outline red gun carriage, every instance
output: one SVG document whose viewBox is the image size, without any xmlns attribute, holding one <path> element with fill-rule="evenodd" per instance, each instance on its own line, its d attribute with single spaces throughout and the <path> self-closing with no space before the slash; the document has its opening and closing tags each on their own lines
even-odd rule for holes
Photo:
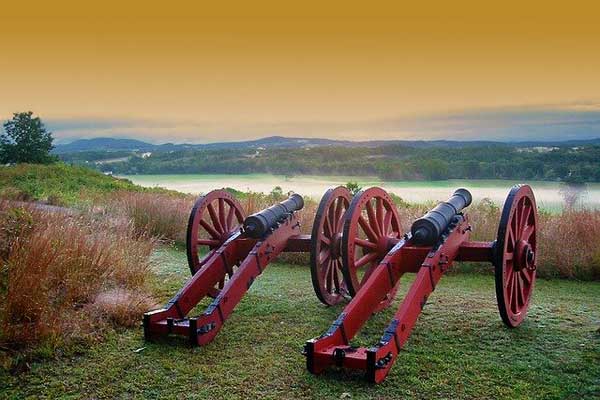
<svg viewBox="0 0 600 400">
<path fill-rule="evenodd" d="M 187 336 L 192 345 L 204 345 L 212 340 L 253 282 L 281 252 L 310 252 L 312 282 L 318 299 L 328 306 L 351 300 L 326 333 L 307 342 L 304 350 L 308 371 L 317 374 L 332 366 L 364 370 L 369 381 L 378 382 L 384 380 L 407 339 L 420 313 L 443 274 L 450 269 L 455 261 L 490 262 L 494 265 L 498 308 L 503 322 L 510 328 L 518 326 L 525 317 L 536 278 L 536 241 L 537 209 L 532 190 L 528 185 L 517 185 L 511 189 L 503 208 L 496 241 L 490 242 L 469 241 L 471 227 L 468 216 L 461 211 L 472 202 L 468 190 L 460 189 L 450 198 L 413 223 L 409 233 L 403 233 L 396 208 L 390 196 L 381 188 L 369 188 L 353 196 L 343 186 L 328 190 L 321 200 L 314 221 L 311 235 L 301 235 L 297 212 L 303 207 L 303 199 L 296 194 L 281 203 L 245 218 L 243 208 L 228 191 L 217 190 L 199 198 L 190 215 L 187 237 L 187 254 L 192 277 L 164 308 L 144 314 L 144 332 L 147 339 L 173 334 Z M 391 305 L 404 273 L 416 273 L 416 278 L 379 342 L 371 348 L 353 347 L 351 341 L 371 315 Z M 208 296 L 214 299 L 200 316 L 186 317 L 200 300 Z"/>
</svg>

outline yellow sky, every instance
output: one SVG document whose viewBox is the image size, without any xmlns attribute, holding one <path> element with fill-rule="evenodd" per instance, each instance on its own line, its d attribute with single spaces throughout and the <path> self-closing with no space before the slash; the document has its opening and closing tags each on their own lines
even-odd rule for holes
<svg viewBox="0 0 600 400">
<path fill-rule="evenodd" d="M 248 127 L 264 124 L 309 124 L 316 121 L 342 123 L 483 108 L 558 105 L 598 101 L 600 95 L 600 13 L 595 6 L 571 1 L 559 6 L 514 3 L 491 7 L 480 3 L 420 2 L 419 8 L 394 8 L 375 1 L 324 7 L 318 3 L 285 9 L 282 3 L 222 2 L 219 9 L 204 3 L 146 2 L 141 6 L 115 2 L 84 9 L 71 2 L 43 2 L 18 9 L 6 4 L 0 12 L 0 116 L 5 117 L 14 111 L 30 109 L 46 118 L 121 118 L 166 120 L 185 125 L 203 124 L 203 128 L 229 126 L 227 139 L 260 134 Z M 198 140 L 214 140 L 205 128 Z M 352 129 L 344 135 L 353 139 Z"/>
</svg>

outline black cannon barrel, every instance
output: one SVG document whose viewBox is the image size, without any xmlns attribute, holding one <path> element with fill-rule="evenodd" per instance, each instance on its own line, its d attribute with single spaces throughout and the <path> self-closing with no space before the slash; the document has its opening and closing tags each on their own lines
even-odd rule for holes
<svg viewBox="0 0 600 400">
<path fill-rule="evenodd" d="M 440 203 L 434 208 L 422 217 L 418 219 L 412 224 L 411 231 L 413 240 L 416 244 L 425 245 L 433 245 L 438 241 L 441 235 L 447 228 L 457 214 L 464 208 L 470 205 L 472 201 L 472 196 L 470 192 L 463 188 L 456 190 L 452 196 L 445 202 Z"/>
<path fill-rule="evenodd" d="M 287 215 L 303 208 L 304 204 L 303 197 L 297 194 L 292 194 L 287 200 L 251 215 L 246 218 L 243 223 L 244 231 L 247 235 L 253 238 L 261 238 L 281 220 Z"/>
</svg>

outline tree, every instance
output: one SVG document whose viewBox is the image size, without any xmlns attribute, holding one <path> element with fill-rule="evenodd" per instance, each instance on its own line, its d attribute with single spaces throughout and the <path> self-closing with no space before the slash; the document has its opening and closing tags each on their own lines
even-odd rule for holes
<svg viewBox="0 0 600 400">
<path fill-rule="evenodd" d="M 350 191 L 353 196 L 355 195 L 362 190 L 362 186 L 359 185 L 358 182 L 354 182 L 350 181 L 351 182 L 347 182 L 345 186 Z"/>
<path fill-rule="evenodd" d="M 33 163 L 49 163 L 55 161 L 56 157 L 50 155 L 53 140 L 52 133 L 47 131 L 39 117 L 33 117 L 33 112 L 28 112 L 14 113 L 13 118 L 4 123 L 4 131 L 0 136 L 0 162 L 5 163 L 18 163 L 22 162 Z"/>
<path fill-rule="evenodd" d="M 443 180 L 448 179 L 449 168 L 447 162 L 437 159 L 428 159 L 430 160 L 425 160 L 420 163 L 421 169 L 423 174 L 427 180 Z"/>
</svg>

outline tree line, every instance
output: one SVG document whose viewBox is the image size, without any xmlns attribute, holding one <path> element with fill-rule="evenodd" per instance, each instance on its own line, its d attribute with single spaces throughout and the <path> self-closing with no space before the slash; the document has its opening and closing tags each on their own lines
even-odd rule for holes
<svg viewBox="0 0 600 400">
<path fill-rule="evenodd" d="M 600 146 L 592 145 L 575 148 L 565 147 L 545 149 L 519 148 L 514 146 L 502 145 L 453 148 L 438 147 L 416 148 L 399 145 L 392 146 L 355 148 L 336 147 L 297 148 L 291 149 L 197 150 L 157 153 L 145 158 L 134 155 L 126 161 L 107 164 L 98 164 L 97 168 L 119 174 L 159 174 L 216 173 L 229 174 L 268 173 L 284 175 L 336 175 L 375 176 L 387 180 L 499 179 L 519 179 L 576 182 L 600 182 Z"/>
<path fill-rule="evenodd" d="M 452 147 L 435 146 L 419 148 L 398 144 L 375 147 L 353 147 L 331 146 L 300 148 L 205 150 L 185 150 L 153 153 L 149 156 L 126 152 L 95 151 L 60 155 L 64 162 L 89 165 L 101 170 L 121 174 L 155 174 L 216 173 L 227 174 L 268 173 L 292 176 L 301 174 L 322 175 L 376 176 L 385 180 L 502 179 L 537 180 L 561 181 L 569 183 L 600 182 L 600 145 L 590 145 L 575 147 L 527 148 L 511 145 L 499 145 Z M 53 146 L 52 134 L 45 127 L 39 117 L 34 117 L 32 112 L 14 113 L 12 119 L 5 122 L 0 137 L 0 163 L 50 163 L 58 159 L 49 153 Z"/>
</svg>

